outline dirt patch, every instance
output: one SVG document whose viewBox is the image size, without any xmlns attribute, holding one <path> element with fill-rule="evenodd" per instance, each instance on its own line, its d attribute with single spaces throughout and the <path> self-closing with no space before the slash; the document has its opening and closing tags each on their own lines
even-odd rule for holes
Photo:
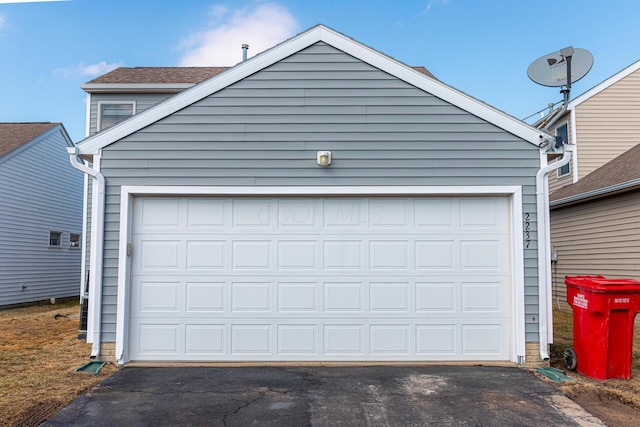
<svg viewBox="0 0 640 427">
<path fill-rule="evenodd" d="M 98 375 L 73 372 L 76 368 L 89 361 L 90 345 L 83 341 L 77 339 L 79 306 L 77 302 L 68 302 L 64 304 L 31 306 L 0 311 L 0 393 L 0 426 L 37 426 L 85 391 L 116 371 L 115 365 L 106 365 Z"/>
<path fill-rule="evenodd" d="M 604 381 L 595 380 L 584 376 L 576 372 L 567 372 L 572 377 L 578 379 L 579 383 L 567 383 L 559 385 L 555 383 L 563 393 L 611 427 L 621 427 L 640 426 L 640 327 L 635 324 L 634 333 L 634 345 L 632 355 L 632 378 L 628 380 L 611 379 Z M 573 347 L 573 319 L 572 312 L 568 311 L 554 310 L 554 343 L 551 347 L 551 365 L 560 369 L 565 369 L 562 359 L 565 349 Z"/>
<path fill-rule="evenodd" d="M 578 385 L 571 387 L 564 391 L 566 395 L 577 403 L 590 413 L 597 417 L 611 427 L 627 427 L 640 425 L 640 411 L 633 407 L 621 401 L 618 397 L 603 390 Z"/>
</svg>

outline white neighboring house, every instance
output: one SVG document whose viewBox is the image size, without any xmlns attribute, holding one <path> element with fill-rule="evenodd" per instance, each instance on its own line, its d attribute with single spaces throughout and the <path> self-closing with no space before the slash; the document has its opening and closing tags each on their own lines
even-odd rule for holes
<svg viewBox="0 0 640 427">
<path fill-rule="evenodd" d="M 79 296 L 81 280 L 80 263 L 81 257 L 83 190 L 83 177 L 70 163 L 65 148 L 73 144 L 62 123 L 0 123 L 0 308 L 58 298 Z"/>
</svg>

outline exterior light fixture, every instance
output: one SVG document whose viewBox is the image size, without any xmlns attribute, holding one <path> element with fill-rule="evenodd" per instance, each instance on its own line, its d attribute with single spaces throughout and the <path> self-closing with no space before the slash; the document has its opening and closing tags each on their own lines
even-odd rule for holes
<svg viewBox="0 0 640 427">
<path fill-rule="evenodd" d="M 331 163 L 331 152 L 329 151 L 318 151 L 317 154 L 317 164 L 322 167 L 328 167 Z"/>
</svg>

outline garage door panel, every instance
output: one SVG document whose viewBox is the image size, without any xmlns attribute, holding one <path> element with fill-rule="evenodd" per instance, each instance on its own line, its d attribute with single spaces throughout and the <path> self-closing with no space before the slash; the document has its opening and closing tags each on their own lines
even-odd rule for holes
<svg viewBox="0 0 640 427">
<path fill-rule="evenodd" d="M 415 286 L 415 296 L 416 312 L 435 313 L 439 312 L 448 315 L 456 311 L 457 307 L 456 300 L 456 295 L 460 294 L 455 282 L 435 281 L 433 282 L 418 282 Z"/>
<path fill-rule="evenodd" d="M 180 264 L 181 241 L 177 239 L 173 240 L 156 240 L 146 239 L 140 241 L 137 247 L 139 248 L 139 270 L 153 271 L 154 270 L 177 270 L 181 267 Z"/>
<path fill-rule="evenodd" d="M 193 282 L 189 281 L 185 283 L 186 289 L 186 300 L 185 313 L 195 312 L 197 313 L 204 312 L 221 312 L 225 310 L 225 292 L 226 284 L 223 282 Z"/>
<path fill-rule="evenodd" d="M 208 355 L 217 356 L 223 355 L 225 350 L 225 326 L 222 324 L 187 324 L 185 327 L 185 355 L 206 356 Z"/>
<path fill-rule="evenodd" d="M 401 270 L 408 271 L 410 268 L 410 245 L 408 241 L 369 240 L 369 270 Z"/>
<path fill-rule="evenodd" d="M 417 344 L 416 353 L 423 356 L 438 357 L 446 356 L 447 357 L 453 357 L 458 354 L 457 345 L 458 337 L 456 324 L 449 324 L 444 323 L 432 325 L 422 324 L 416 326 L 416 334 Z"/>
<path fill-rule="evenodd" d="M 234 229 L 243 230 L 252 230 L 256 229 L 260 230 L 271 229 L 274 227 L 274 214 L 275 210 L 273 206 L 273 202 L 269 200 L 232 200 L 232 224 Z"/>
<path fill-rule="evenodd" d="M 418 270 L 454 270 L 456 265 L 455 252 L 455 242 L 451 240 L 429 240 L 427 241 L 419 240 L 415 242 L 415 268 Z"/>
<path fill-rule="evenodd" d="M 308 199 L 306 200 L 278 200 L 278 228 L 282 230 L 297 230 L 309 232 L 313 232 L 321 230 L 321 222 L 322 218 L 320 214 L 322 207 L 322 200 Z"/>
<path fill-rule="evenodd" d="M 454 207 L 454 200 L 450 199 L 430 198 L 427 200 L 415 200 L 414 205 L 414 222 L 417 229 L 439 230 L 446 229 L 453 229 L 456 218 Z"/>
<path fill-rule="evenodd" d="M 180 227 L 180 221 L 179 208 L 180 202 L 176 199 L 150 199 L 143 200 L 139 203 L 137 211 L 138 217 L 136 221 L 141 231 L 157 231 L 153 229 L 176 229 Z"/>
<path fill-rule="evenodd" d="M 364 356 L 364 326 L 356 324 L 331 324 L 329 325 L 324 325 L 323 335 L 324 351 L 325 355 L 337 355 Z"/>
<path fill-rule="evenodd" d="M 131 289 L 130 352 L 131 360 L 190 360 L 194 361 L 261 360 L 509 360 L 511 327 L 508 207 L 507 198 L 325 198 L 241 199 L 203 198 L 141 198 L 134 201 L 133 250 Z M 167 208 L 168 214 L 153 212 Z"/>
<path fill-rule="evenodd" d="M 281 324 L 277 326 L 277 355 L 289 355 L 320 356 L 319 345 L 319 340 L 318 333 L 319 328 L 317 324 Z"/>
<path fill-rule="evenodd" d="M 278 240 L 277 245 L 278 270 L 318 270 L 319 264 L 318 242 L 307 240 Z"/>
<path fill-rule="evenodd" d="M 272 261 L 271 257 L 272 249 L 272 241 L 268 240 L 258 240 L 254 241 L 233 241 L 232 246 L 232 270 L 268 270 L 272 268 Z"/>
<path fill-rule="evenodd" d="M 141 313 L 154 312 L 169 312 L 180 313 L 180 282 L 142 281 L 139 284 L 139 298 L 136 300 L 140 302 L 138 309 Z"/>
<path fill-rule="evenodd" d="M 323 268 L 328 271 L 335 270 L 357 270 L 361 271 L 363 268 L 363 242 L 350 240 L 325 240 L 323 249 L 324 259 Z"/>
<path fill-rule="evenodd" d="M 319 286 L 317 282 L 279 282 L 277 285 L 277 300 L 278 302 L 277 309 L 279 313 L 285 313 L 300 312 L 306 315 L 310 312 L 318 312 L 319 307 L 318 296 L 318 290 Z"/>
<path fill-rule="evenodd" d="M 465 240 L 460 242 L 460 255 L 461 269 L 466 270 L 490 270 L 501 271 L 507 267 L 501 262 L 504 257 L 501 251 L 504 247 L 504 243 L 499 240 L 492 239 L 490 240 Z"/>
<path fill-rule="evenodd" d="M 187 216 L 186 227 L 200 229 L 205 228 L 222 229 L 227 225 L 226 220 L 229 216 L 225 214 L 225 204 L 224 200 L 194 199 L 187 201 Z"/>
<path fill-rule="evenodd" d="M 226 268 L 225 260 L 226 242 L 218 240 L 188 240 L 185 242 L 186 248 L 186 270 L 221 270 Z"/>
<path fill-rule="evenodd" d="M 269 282 L 235 282 L 231 284 L 232 294 L 232 304 L 231 308 L 233 313 L 242 312 L 267 312 L 271 311 L 271 290 L 272 284 Z"/>
<path fill-rule="evenodd" d="M 249 354 L 258 355 L 271 356 L 271 335 L 272 324 L 233 324 L 231 327 L 231 355 L 238 355 Z"/>
<path fill-rule="evenodd" d="M 464 324 L 462 327 L 462 353 L 468 355 L 494 355 L 498 356 L 502 354 L 503 350 L 504 333 L 505 327 L 500 324 Z"/>
<path fill-rule="evenodd" d="M 338 230 L 341 232 L 358 232 L 368 228 L 368 214 L 367 201 L 360 199 L 325 199 L 323 202 L 323 209 L 322 213 L 323 219 L 323 229 L 327 231 Z"/>
<path fill-rule="evenodd" d="M 411 352 L 410 329 L 410 325 L 371 325 L 369 331 L 370 350 L 369 353 L 374 356 L 379 355 L 390 356 L 394 355 L 399 356 L 403 355 L 408 356 Z"/>
<path fill-rule="evenodd" d="M 401 228 L 408 229 L 414 224 L 410 217 L 409 212 L 411 205 L 408 200 L 403 200 L 399 202 L 393 199 L 383 199 L 377 200 L 373 199 L 368 201 L 369 227 L 373 230 L 383 230 L 391 228 Z"/>
<path fill-rule="evenodd" d="M 180 324 L 141 324 L 138 329 L 139 335 L 139 350 L 140 354 L 151 354 L 155 355 L 162 354 L 173 355 L 177 356 L 181 353 L 179 352 Z"/>
<path fill-rule="evenodd" d="M 369 286 L 370 301 L 369 306 L 369 310 L 373 313 L 377 312 L 382 313 L 407 313 L 410 311 L 409 292 L 409 283 L 372 282 Z"/>
<path fill-rule="evenodd" d="M 460 286 L 461 304 L 461 311 L 464 313 L 475 313 L 479 312 L 502 313 L 505 311 L 504 305 L 509 303 L 507 302 L 508 294 L 506 296 L 504 291 L 506 287 L 505 281 L 486 281 L 482 282 L 476 281 L 463 281 Z"/>
</svg>

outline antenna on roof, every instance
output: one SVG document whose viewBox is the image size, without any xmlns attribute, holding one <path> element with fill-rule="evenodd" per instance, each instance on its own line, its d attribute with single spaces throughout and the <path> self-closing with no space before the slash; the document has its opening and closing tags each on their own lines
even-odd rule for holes
<svg viewBox="0 0 640 427">
<path fill-rule="evenodd" d="M 242 44 L 242 51 L 243 49 L 242 60 L 243 62 L 247 60 L 247 55 L 249 47 L 249 45 L 247 44 Z"/>
</svg>

